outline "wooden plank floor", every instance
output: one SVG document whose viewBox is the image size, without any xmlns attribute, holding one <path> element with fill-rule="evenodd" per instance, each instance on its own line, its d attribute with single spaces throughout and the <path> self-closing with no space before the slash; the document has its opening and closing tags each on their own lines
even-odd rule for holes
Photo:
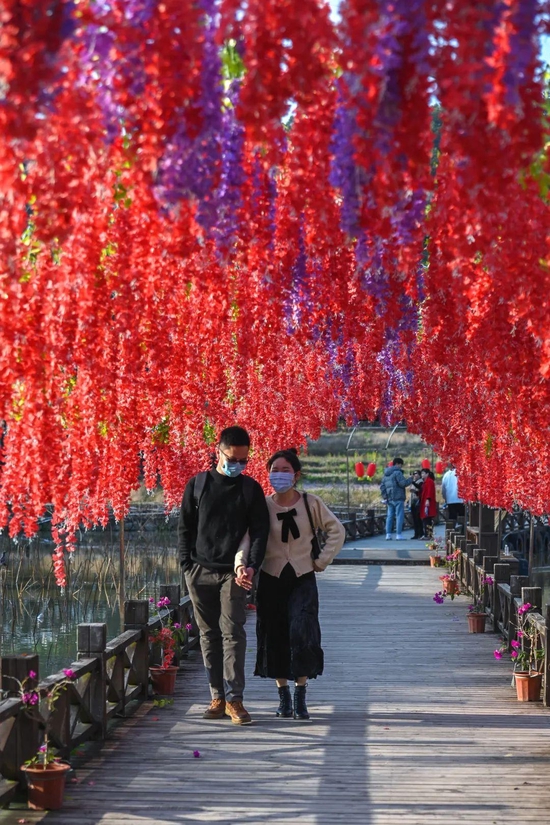
<svg viewBox="0 0 550 825">
<path fill-rule="evenodd" d="M 79 784 L 69 785 L 64 810 L 45 815 L 18 810 L 0 813 L 0 824 L 45 822 L 49 825 L 145 825 L 171 823 L 222 823 L 226 825 L 331 825 L 336 822 L 351 825 L 503 825 L 547 822 L 550 808 L 550 712 L 537 705 L 519 705 L 510 686 L 509 663 L 494 661 L 495 635 L 467 635 L 465 597 L 438 607 L 430 598 L 438 587 L 437 570 L 422 567 L 340 566 L 319 575 L 326 674 L 310 685 L 309 702 L 313 718 L 310 723 L 274 719 L 276 692 L 271 683 L 250 677 L 245 702 L 254 716 L 255 726 L 239 728 L 227 721 L 209 722 L 200 718 L 208 696 L 199 659 L 185 663 L 175 704 L 161 710 L 144 705 L 135 719 L 120 727 L 98 756 L 79 772 Z M 253 617 L 250 618 L 248 672 L 253 668 Z"/>
<path fill-rule="evenodd" d="M 367 563 L 372 564 L 380 563 L 403 564 L 429 564 L 430 551 L 427 547 L 427 540 L 419 540 L 413 539 L 414 531 L 410 529 L 403 529 L 403 540 L 397 541 L 394 533 L 391 540 L 386 540 L 385 533 L 362 539 L 358 538 L 345 544 L 335 560 L 336 564 L 344 564 L 351 561 L 355 564 Z M 444 525 L 439 525 L 434 528 L 434 535 L 443 537 L 445 532 Z"/>
</svg>

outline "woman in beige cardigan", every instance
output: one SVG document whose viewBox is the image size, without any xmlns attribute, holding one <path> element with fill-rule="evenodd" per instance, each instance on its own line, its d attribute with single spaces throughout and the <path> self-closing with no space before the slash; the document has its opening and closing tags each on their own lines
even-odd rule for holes
<svg viewBox="0 0 550 825">
<path fill-rule="evenodd" d="M 343 546 L 345 534 L 343 526 L 318 496 L 298 492 L 295 487 L 301 473 L 301 464 L 295 451 L 283 450 L 274 454 L 268 461 L 270 481 L 275 493 L 267 498 L 270 520 L 270 530 L 265 558 L 260 572 L 257 595 L 257 634 L 258 646 L 255 675 L 276 680 L 280 702 L 276 715 L 283 718 L 309 719 L 306 701 L 306 684 L 308 679 L 315 678 L 323 673 L 323 654 L 318 616 L 318 593 L 315 574 L 324 571 Z M 315 530 L 320 529 L 326 536 L 326 542 L 318 558 L 314 560 L 312 553 L 313 532 L 306 505 L 306 498 Z M 288 680 L 295 681 L 294 703 L 291 697 Z"/>
</svg>

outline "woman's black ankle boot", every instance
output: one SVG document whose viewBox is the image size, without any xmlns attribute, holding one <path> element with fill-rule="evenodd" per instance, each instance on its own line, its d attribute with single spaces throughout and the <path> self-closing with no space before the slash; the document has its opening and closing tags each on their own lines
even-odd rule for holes
<svg viewBox="0 0 550 825">
<path fill-rule="evenodd" d="M 294 714 L 293 713 L 292 699 L 289 686 L 288 685 L 283 687 L 278 687 L 280 702 L 278 710 L 276 712 L 276 717 L 288 718 L 292 718 Z"/>
<path fill-rule="evenodd" d="M 294 695 L 294 718 L 298 719 L 307 720 L 310 718 L 306 703 L 306 685 L 296 685 Z"/>
</svg>

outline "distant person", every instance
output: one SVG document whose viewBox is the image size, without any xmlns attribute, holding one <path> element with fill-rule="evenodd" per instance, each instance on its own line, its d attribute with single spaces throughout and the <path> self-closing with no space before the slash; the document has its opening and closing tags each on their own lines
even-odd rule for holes
<svg viewBox="0 0 550 825">
<path fill-rule="evenodd" d="M 179 542 L 180 558 L 200 634 L 201 649 L 213 701 L 203 715 L 207 719 L 218 719 L 229 716 L 234 724 L 242 725 L 251 724 L 251 718 L 243 703 L 246 643 L 245 628 L 247 589 L 242 583 L 252 581 L 264 558 L 269 530 L 269 514 L 261 486 L 250 477 L 240 475 L 247 465 L 250 442 L 249 434 L 242 427 L 232 426 L 223 430 L 216 449 L 217 463 L 215 468 L 191 478 L 184 491 L 179 524 Z M 243 569 L 238 584 L 234 570 L 235 557 L 247 533 L 247 566 Z"/>
<path fill-rule="evenodd" d="M 420 500 L 420 513 L 422 520 L 424 538 L 430 539 L 433 538 L 433 529 L 434 519 L 437 514 L 437 505 L 434 473 L 428 469 L 422 469 L 421 472 L 423 483 Z"/>
<path fill-rule="evenodd" d="M 404 521 L 404 505 L 406 497 L 406 487 L 412 484 L 412 476 L 406 479 L 404 475 L 403 468 L 404 462 L 399 456 L 393 459 L 392 466 L 385 468 L 382 481 L 380 487 L 382 495 L 387 504 L 386 533 L 386 540 L 391 540 L 394 518 L 396 522 L 396 540 L 403 540 L 402 532 Z"/>
<path fill-rule="evenodd" d="M 315 678 L 323 673 L 324 662 L 318 613 L 318 595 L 316 574 L 324 571 L 343 546 L 345 535 L 345 528 L 318 496 L 299 492 L 295 487 L 301 473 L 301 463 L 296 452 L 292 450 L 281 450 L 272 455 L 267 464 L 271 486 L 275 492 L 266 498 L 271 522 L 266 554 L 260 572 L 257 591 L 257 655 L 255 675 L 276 680 L 279 696 L 279 705 L 276 715 L 282 718 L 310 719 L 305 697 L 307 680 Z M 312 551 L 312 539 L 319 528 L 327 537 L 318 557 L 314 558 Z M 289 679 L 295 682 L 295 690 L 292 698 L 288 684 Z"/>
<path fill-rule="evenodd" d="M 414 534 L 413 539 L 423 539 L 423 525 L 420 510 L 420 500 L 423 483 L 420 471 L 417 470 L 412 472 L 412 480 L 410 500 L 411 515 L 413 520 Z"/>
<path fill-rule="evenodd" d="M 442 479 L 441 491 L 442 497 L 446 504 L 449 520 L 456 522 L 459 517 L 465 515 L 465 508 L 463 500 L 458 496 L 458 484 L 455 467 L 452 463 L 449 463 L 448 468 Z"/>
</svg>

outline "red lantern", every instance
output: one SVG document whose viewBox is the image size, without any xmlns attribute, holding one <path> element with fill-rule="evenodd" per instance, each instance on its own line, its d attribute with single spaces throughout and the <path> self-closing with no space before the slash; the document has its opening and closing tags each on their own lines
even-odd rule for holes
<svg viewBox="0 0 550 825">
<path fill-rule="evenodd" d="M 429 470 L 431 466 L 430 460 L 426 458 L 422 460 L 421 465 L 422 469 Z"/>
<path fill-rule="evenodd" d="M 372 462 L 368 464 L 367 468 L 366 473 L 369 478 L 373 477 L 376 471 L 376 464 Z"/>
<path fill-rule="evenodd" d="M 437 461 L 435 464 L 435 470 L 436 474 L 441 475 L 442 475 L 444 470 L 444 466 L 442 461 Z"/>
<path fill-rule="evenodd" d="M 357 462 L 355 465 L 355 471 L 358 479 L 359 478 L 363 478 L 365 474 L 365 470 L 364 465 L 362 462 Z"/>
</svg>

